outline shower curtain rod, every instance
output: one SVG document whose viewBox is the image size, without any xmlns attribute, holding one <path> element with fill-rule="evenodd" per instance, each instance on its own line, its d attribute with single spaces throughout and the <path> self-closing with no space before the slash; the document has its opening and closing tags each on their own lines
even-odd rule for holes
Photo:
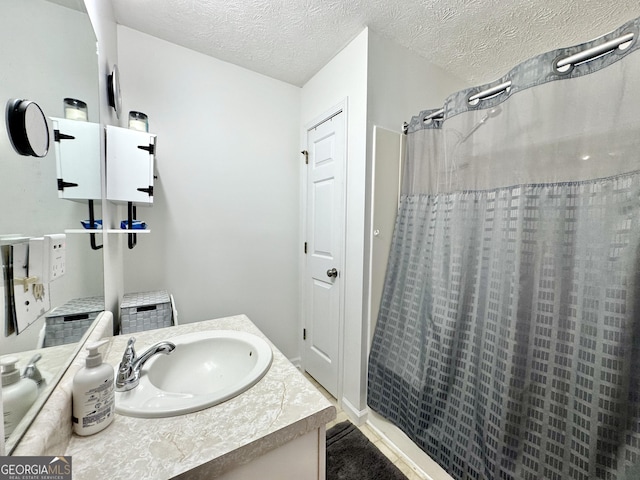
<svg viewBox="0 0 640 480">
<path fill-rule="evenodd" d="M 475 105 L 481 100 L 495 96 L 506 91 L 510 88 L 512 83 L 510 80 L 493 87 L 488 88 L 469 97 L 467 101 L 471 105 Z M 427 122 L 431 120 L 443 120 L 445 111 L 443 108 L 435 111 L 424 117 L 423 122 Z M 402 129 L 403 133 L 406 134 L 408 129 L 408 122 L 403 122 Z"/>
<path fill-rule="evenodd" d="M 569 73 L 574 66 L 597 58 L 616 49 L 625 50 L 630 47 L 635 38 L 635 33 L 631 32 L 596 46 L 588 48 L 582 51 L 564 58 L 559 58 L 554 61 L 554 68 L 560 75 Z M 466 101 L 471 105 L 475 105 L 481 100 L 492 97 L 507 91 L 511 88 L 512 82 L 509 80 L 500 84 L 481 91 L 470 96 Z M 423 122 L 427 122 L 431 120 L 440 120 L 444 118 L 445 109 L 443 108 L 429 114 L 423 118 Z M 404 122 L 402 126 L 402 130 L 404 134 L 408 133 L 408 123 Z"/>
<path fill-rule="evenodd" d="M 510 88 L 512 83 L 511 81 L 507 81 L 500 84 L 496 86 L 488 88 L 472 95 L 467 99 L 468 103 L 472 105 L 477 104 L 481 100 L 500 94 L 506 91 Z M 444 117 L 445 110 L 442 108 L 426 116 L 423 120 L 425 122 L 436 119 L 440 119 Z"/>
<path fill-rule="evenodd" d="M 444 108 L 441 109 L 436 111 L 425 117 L 423 121 L 433 120 L 434 119 L 443 118 L 444 116 Z"/>
<path fill-rule="evenodd" d="M 634 40 L 634 33 L 629 33 L 622 36 L 599 45 L 585 50 L 576 54 L 567 57 L 556 62 L 556 68 L 560 69 L 566 66 L 576 65 L 596 58 L 617 48 L 624 50 L 630 46 L 630 42 Z"/>
</svg>

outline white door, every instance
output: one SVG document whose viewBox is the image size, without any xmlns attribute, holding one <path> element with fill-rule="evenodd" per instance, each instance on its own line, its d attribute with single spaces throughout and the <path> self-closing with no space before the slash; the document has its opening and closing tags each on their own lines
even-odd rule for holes
<svg viewBox="0 0 640 480">
<path fill-rule="evenodd" d="M 107 162 L 106 168 L 107 180 L 107 200 L 123 202 L 132 202 L 149 205 L 153 203 L 154 167 L 154 162 L 156 150 L 156 135 L 144 132 L 107 125 L 106 130 L 106 146 Z"/>
<path fill-rule="evenodd" d="M 90 199 L 101 200 L 100 153 L 100 124 L 59 118 L 51 118 L 53 128 L 55 136 L 54 148 L 56 156 L 56 164 L 58 184 L 58 197 L 68 199 Z"/>
<path fill-rule="evenodd" d="M 341 112 L 308 131 L 307 200 L 307 212 L 305 292 L 306 317 L 305 324 L 305 370 L 319 382 L 328 392 L 337 397 L 338 393 L 339 358 L 339 338 L 341 310 L 341 296 L 345 213 L 344 208 L 345 132 L 345 113 Z"/>
</svg>

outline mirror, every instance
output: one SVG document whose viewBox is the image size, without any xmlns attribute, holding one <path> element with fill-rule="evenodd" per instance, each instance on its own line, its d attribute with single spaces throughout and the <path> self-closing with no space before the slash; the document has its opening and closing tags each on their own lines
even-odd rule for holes
<svg viewBox="0 0 640 480">
<path fill-rule="evenodd" d="M 49 128 L 44 113 L 36 103 L 32 101 L 17 99 L 12 99 L 7 103 L 6 112 L 7 131 L 14 149 L 20 154 L 27 156 L 44 157 L 48 153 L 50 142 Z"/>
<path fill-rule="evenodd" d="M 78 99 L 87 104 L 89 122 L 99 123 L 98 61 L 95 36 L 82 0 L 3 0 L 0 18 L 0 40 L 3 46 L 0 56 L 0 103 L 4 107 L 10 99 L 26 99 L 37 103 L 46 116 L 49 130 L 51 126 L 50 117 L 65 118 L 64 98 Z M 89 218 L 87 201 L 72 201 L 58 198 L 55 150 L 51 148 L 43 158 L 19 155 L 12 146 L 4 123 L 0 129 L 0 236 L 15 235 L 37 237 L 48 234 L 64 233 L 66 229 L 82 230 L 81 221 Z M 102 250 L 91 250 L 89 234 L 67 233 L 65 271 L 63 276 L 46 285 L 52 310 L 74 299 L 104 295 Z M 45 323 L 44 316 L 20 331 L 7 334 L 5 309 L 0 309 L 0 355 L 13 354 L 22 358 L 17 367 L 23 371 L 38 342 L 38 337 Z M 69 346 L 39 349 L 41 365 L 49 378 L 39 396 L 46 398 L 76 348 Z M 37 411 L 38 400 L 14 432 L 24 431 Z M 18 439 L 14 433 L 6 441 L 6 453 L 11 452 Z M 101 218 L 98 200 L 96 207 L 96 218 Z M 54 136 L 50 129 L 52 144 Z"/>
</svg>

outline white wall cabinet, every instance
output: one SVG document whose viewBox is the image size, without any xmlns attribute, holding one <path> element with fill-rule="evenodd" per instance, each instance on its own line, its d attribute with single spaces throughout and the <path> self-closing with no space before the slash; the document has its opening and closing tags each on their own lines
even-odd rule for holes
<svg viewBox="0 0 640 480">
<path fill-rule="evenodd" d="M 54 134 L 54 147 L 56 158 L 58 193 L 59 198 L 74 200 L 101 200 L 100 135 L 100 124 L 59 118 L 51 118 Z"/>
<path fill-rule="evenodd" d="M 107 200 L 126 203 L 131 202 L 136 204 L 151 205 L 153 201 L 154 167 L 156 144 L 156 135 L 129 129 L 111 126 L 106 126 L 106 196 Z"/>
</svg>

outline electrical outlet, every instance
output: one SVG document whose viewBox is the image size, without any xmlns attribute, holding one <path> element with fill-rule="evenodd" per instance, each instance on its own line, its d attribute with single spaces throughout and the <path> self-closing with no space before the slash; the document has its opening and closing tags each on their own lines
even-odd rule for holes
<svg viewBox="0 0 640 480">
<path fill-rule="evenodd" d="M 64 275 L 66 267 L 66 234 L 51 234 L 44 236 L 44 258 L 48 260 L 48 279 L 50 283 Z M 45 265 L 47 262 L 45 259 Z"/>
<path fill-rule="evenodd" d="M 64 275 L 66 267 L 66 234 L 50 234 L 43 237 L 33 238 L 29 239 L 29 275 L 38 277 L 38 283 L 47 284 L 56 280 Z"/>
</svg>

